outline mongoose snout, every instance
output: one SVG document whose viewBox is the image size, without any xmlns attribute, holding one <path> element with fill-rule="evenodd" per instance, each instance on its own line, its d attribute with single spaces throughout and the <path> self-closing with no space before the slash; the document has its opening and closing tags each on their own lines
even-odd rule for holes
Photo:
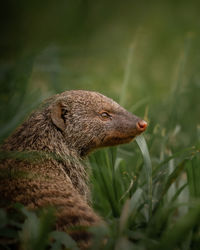
<svg viewBox="0 0 200 250">
<path fill-rule="evenodd" d="M 121 144 L 129 142 L 138 135 L 145 131 L 147 123 L 140 118 L 130 113 L 111 99 L 99 93 L 90 91 L 75 90 L 73 91 L 67 91 L 52 97 L 45 101 L 37 111 L 33 112 L 30 116 L 4 143 L 1 147 L 1 151 L 28 152 L 37 152 L 40 156 L 40 160 L 36 162 L 24 159 L 5 159 L 0 161 L 0 170 L 4 176 L 0 183 L 0 206 L 9 207 L 9 203 L 19 202 L 30 208 L 35 208 L 49 206 L 55 206 L 57 213 L 57 218 L 56 227 L 61 230 L 66 230 L 73 238 L 79 242 L 81 247 L 86 246 L 88 242 L 87 232 L 80 230 L 73 232 L 68 229 L 72 226 L 81 226 L 86 227 L 98 224 L 101 220 L 90 206 L 90 191 L 88 185 L 88 176 L 86 167 L 83 163 L 82 159 L 87 156 L 90 152 L 101 147 Z"/>
<path fill-rule="evenodd" d="M 122 108 L 119 109 L 121 109 L 120 113 L 119 111 L 110 115 L 110 119 L 109 124 L 105 127 L 107 127 L 104 138 L 103 138 L 102 142 L 102 146 L 112 146 L 127 143 L 134 139 L 137 136 L 146 130 L 147 126 L 147 122 L 146 122 L 140 118 L 128 112 Z"/>
<path fill-rule="evenodd" d="M 136 124 L 138 131 L 141 131 L 142 132 L 146 130 L 147 126 L 148 125 L 146 121 L 142 120 L 140 121 Z"/>
</svg>

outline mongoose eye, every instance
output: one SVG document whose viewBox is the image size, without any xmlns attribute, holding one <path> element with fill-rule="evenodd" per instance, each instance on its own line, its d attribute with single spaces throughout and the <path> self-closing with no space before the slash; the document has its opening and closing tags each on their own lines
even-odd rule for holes
<svg viewBox="0 0 200 250">
<path fill-rule="evenodd" d="M 103 112 L 100 114 L 103 119 L 106 119 L 111 118 L 111 115 L 108 113 L 104 111 L 105 112 Z"/>
</svg>

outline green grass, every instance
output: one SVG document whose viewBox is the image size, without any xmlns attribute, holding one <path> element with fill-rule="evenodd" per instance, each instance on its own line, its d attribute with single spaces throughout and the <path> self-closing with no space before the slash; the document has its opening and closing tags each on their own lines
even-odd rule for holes
<svg viewBox="0 0 200 250">
<path fill-rule="evenodd" d="M 145 134 L 140 136 L 133 142 L 128 145 L 111 148 L 107 148 L 96 152 L 89 157 L 89 161 L 92 169 L 91 177 L 93 200 L 93 207 L 104 219 L 106 223 L 104 226 L 89 229 L 94 233 L 94 243 L 91 249 L 150 249 L 178 249 L 185 250 L 194 249 L 199 249 L 200 243 L 200 166 L 200 152 L 199 143 L 196 143 L 186 148 L 178 147 L 174 147 L 173 143 L 178 135 L 174 130 L 179 122 L 174 114 L 170 112 L 170 119 L 173 119 L 173 123 L 167 124 L 165 131 L 159 130 L 157 124 L 153 127 L 150 122 L 149 128 Z M 10 217 L 10 214 L 6 215 L 5 211 L 0 210 L 0 236 L 6 236 L 8 240 L 0 242 L 1 249 L 10 249 L 10 244 L 20 244 L 21 249 L 32 250 L 37 249 L 42 250 L 46 248 L 56 250 L 62 249 L 63 246 L 69 249 L 78 249 L 77 245 L 69 236 L 62 232 L 51 231 L 54 223 L 54 217 L 52 211 L 36 213 L 28 211 L 23 207 L 18 209 L 14 218 Z M 122 87 L 122 100 L 125 100 L 126 92 L 128 88 L 127 78 Z M 172 92 L 172 97 L 176 99 L 179 93 L 175 87 L 176 93 Z M 131 67 L 129 62 L 126 67 Z M 129 55 L 128 62 L 131 60 Z"/>
<path fill-rule="evenodd" d="M 91 249 L 142 249 L 167 249 L 194 250 L 199 249 L 200 243 L 200 154 L 199 139 L 192 145 L 185 147 L 173 145 L 179 136 L 177 127 L 180 122 L 175 112 L 169 112 L 169 116 L 173 123 L 167 123 L 165 128 L 160 129 L 158 125 L 149 122 L 149 128 L 145 134 L 137 137 L 136 141 L 127 145 L 100 150 L 88 157 L 92 169 L 91 178 L 94 209 L 103 217 L 106 223 L 103 227 L 90 228 L 94 235 L 94 243 Z M 62 232 L 51 231 L 54 221 L 53 211 L 49 211 L 37 213 L 31 212 L 22 207 L 18 209 L 14 218 L 0 209 L 0 236 L 7 237 L 7 241 L 0 241 L 0 249 L 10 249 L 10 244 L 20 244 L 21 249 L 36 250 L 51 249 L 58 250 L 64 247 L 68 249 L 78 249 L 77 245 L 69 236 Z M 130 64 L 133 59 L 129 53 L 122 90 L 121 102 L 125 101 L 128 89 L 128 77 Z M 177 88 L 181 88 L 181 82 L 177 79 L 179 87 L 175 88 L 168 100 L 174 104 L 180 96 Z M 133 105 L 132 109 L 146 104 L 146 102 Z M 182 74 L 183 66 L 180 66 L 181 70 L 178 74 Z M 150 120 L 146 112 L 146 119 Z M 131 46 L 130 53 L 134 52 Z"/>
<path fill-rule="evenodd" d="M 199 249 L 200 245 L 200 188 L 199 184 L 200 166 L 200 153 L 198 143 L 189 148 L 180 148 L 175 152 L 169 138 L 177 134 L 172 135 L 172 131 L 178 122 L 175 113 L 170 112 L 170 119 L 174 122 L 166 124 L 168 127 L 160 139 L 155 127 L 150 129 L 155 133 L 148 134 L 149 142 L 146 143 L 145 136 L 139 136 L 136 140 L 140 150 L 136 146 L 134 141 L 128 149 L 122 147 L 111 149 L 106 149 L 96 153 L 90 158 L 93 171 L 92 177 L 94 198 L 94 207 L 106 220 L 108 224 L 103 237 L 107 236 L 108 240 L 103 249 Z M 179 92 L 176 87 L 172 93 L 173 103 L 179 98 Z M 123 86 L 122 96 L 124 96 L 128 86 L 126 79 Z M 152 143 L 159 138 L 159 145 L 155 151 Z M 148 143 L 153 147 L 148 149 Z M 127 60 L 130 62 L 130 55 Z M 129 62 L 126 67 L 130 67 Z M 184 66 L 181 66 L 181 72 Z"/>
</svg>

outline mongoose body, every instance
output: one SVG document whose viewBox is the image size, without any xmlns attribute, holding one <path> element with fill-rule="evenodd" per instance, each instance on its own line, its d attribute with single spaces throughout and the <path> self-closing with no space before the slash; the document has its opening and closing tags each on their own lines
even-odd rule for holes
<svg viewBox="0 0 200 250">
<path fill-rule="evenodd" d="M 67 91 L 49 98 L 37 111 L 33 112 L 30 116 L 4 143 L 1 148 L 1 151 L 7 152 L 31 152 L 36 153 L 40 156 L 37 160 L 19 159 L 5 159 L 0 162 L 0 206 L 8 208 L 11 203 L 19 202 L 30 208 L 36 208 L 48 206 L 54 206 L 57 211 L 57 220 L 56 224 L 58 229 L 67 231 L 78 241 L 87 240 L 85 235 L 83 236 L 82 232 L 70 232 L 70 226 L 89 226 L 98 224 L 101 220 L 89 205 L 90 193 L 88 186 L 88 181 L 87 170 L 82 160 L 92 151 L 100 147 L 111 146 L 129 142 L 136 136 L 143 132 L 147 126 L 146 122 L 128 112 L 118 104 L 109 98 L 102 95 L 96 92 L 77 90 L 75 91 Z"/>
</svg>

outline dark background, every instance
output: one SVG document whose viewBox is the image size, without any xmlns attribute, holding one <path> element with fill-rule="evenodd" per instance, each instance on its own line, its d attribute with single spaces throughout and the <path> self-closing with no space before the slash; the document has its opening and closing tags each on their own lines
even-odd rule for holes
<svg viewBox="0 0 200 250">
<path fill-rule="evenodd" d="M 71 89 L 86 89 L 99 91 L 121 102 L 125 107 L 141 116 L 147 115 L 151 123 L 150 132 L 157 124 L 163 128 L 180 130 L 180 145 L 190 145 L 197 139 L 197 127 L 199 123 L 200 55 L 200 34 L 199 1 L 130 1 L 104 1 L 84 0 L 36 1 L 8 1 L 1 1 L 0 14 L 1 31 L 0 48 L 0 111 L 1 139 L 5 138 L 25 116 L 31 110 L 46 97 L 55 93 Z"/>
</svg>

